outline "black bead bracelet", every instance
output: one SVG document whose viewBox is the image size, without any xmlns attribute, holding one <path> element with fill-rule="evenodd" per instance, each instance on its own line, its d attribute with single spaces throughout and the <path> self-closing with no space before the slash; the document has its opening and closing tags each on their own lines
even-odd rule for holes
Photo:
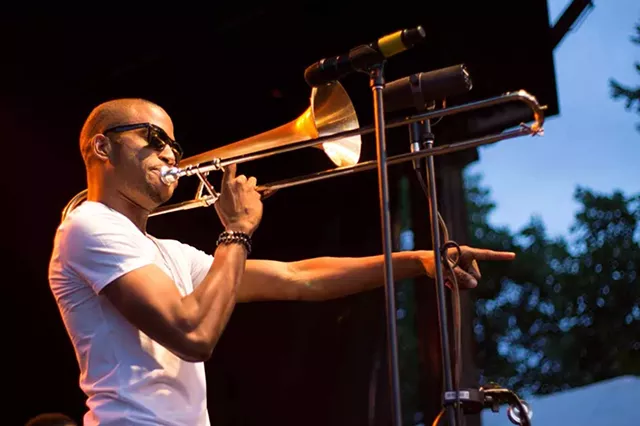
<svg viewBox="0 0 640 426">
<path fill-rule="evenodd" d="M 217 241 L 216 246 L 230 244 L 235 243 L 239 243 L 243 245 L 247 251 L 247 254 L 250 254 L 252 246 L 251 241 L 251 237 L 247 234 L 242 232 L 236 231 L 225 231 L 220 234 Z"/>
</svg>

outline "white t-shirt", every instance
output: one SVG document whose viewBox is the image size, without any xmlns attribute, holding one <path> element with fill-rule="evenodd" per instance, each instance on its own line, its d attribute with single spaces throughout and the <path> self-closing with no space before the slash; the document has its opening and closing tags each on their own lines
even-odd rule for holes
<svg viewBox="0 0 640 426">
<path fill-rule="evenodd" d="M 126 216 L 98 202 L 85 201 L 74 209 L 57 229 L 49 269 L 49 282 L 66 328 L 74 347 L 80 371 L 80 387 L 86 393 L 88 410 L 84 418 L 84 425 L 164 425 L 209 426 L 204 364 L 184 361 L 133 326 L 120 314 L 100 291 L 115 279 L 137 268 L 154 263 L 172 277 L 182 295 L 192 292 L 206 275 L 213 261 L 213 256 L 176 240 L 157 239 L 140 231 Z"/>
</svg>

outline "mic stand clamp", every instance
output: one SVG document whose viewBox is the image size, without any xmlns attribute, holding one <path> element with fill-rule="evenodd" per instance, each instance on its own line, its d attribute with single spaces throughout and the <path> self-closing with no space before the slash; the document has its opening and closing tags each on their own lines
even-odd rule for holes
<svg viewBox="0 0 640 426">
<path fill-rule="evenodd" d="M 460 401 L 464 414 L 479 414 L 483 409 L 488 408 L 494 413 L 498 413 L 501 405 L 505 403 L 509 405 L 507 412 L 508 418 L 514 425 L 531 426 L 531 420 L 533 413 L 528 403 L 522 400 L 512 391 L 509 389 L 498 387 L 474 389 L 476 388 L 463 389 L 458 392 L 450 391 L 444 393 L 444 405 L 451 406 Z M 521 415 L 523 410 L 526 415 Z"/>
</svg>

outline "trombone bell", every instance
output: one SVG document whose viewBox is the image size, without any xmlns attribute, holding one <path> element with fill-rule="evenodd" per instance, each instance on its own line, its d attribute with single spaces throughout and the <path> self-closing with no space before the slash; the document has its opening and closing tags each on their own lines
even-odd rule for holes
<svg viewBox="0 0 640 426">
<path fill-rule="evenodd" d="M 181 160 L 179 166 L 184 167 L 195 165 L 219 159 L 226 159 L 284 146 L 293 143 L 330 135 L 340 132 L 358 129 L 359 124 L 354 107 L 346 91 L 339 82 L 313 88 L 310 100 L 310 105 L 304 113 L 290 122 L 260 134 Z M 351 166 L 358 163 L 361 151 L 361 135 L 356 135 L 329 142 L 326 142 L 313 146 L 322 150 L 336 166 Z"/>
</svg>

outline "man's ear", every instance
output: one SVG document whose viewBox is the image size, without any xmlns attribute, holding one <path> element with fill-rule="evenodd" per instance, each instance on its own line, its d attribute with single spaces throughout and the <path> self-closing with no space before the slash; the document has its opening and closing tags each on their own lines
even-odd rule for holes
<svg viewBox="0 0 640 426">
<path fill-rule="evenodd" d="M 101 134 L 99 134 L 94 136 L 91 142 L 93 149 L 95 155 L 100 159 L 104 161 L 108 161 L 110 156 L 112 147 L 111 146 L 111 142 L 109 138 Z"/>
</svg>

